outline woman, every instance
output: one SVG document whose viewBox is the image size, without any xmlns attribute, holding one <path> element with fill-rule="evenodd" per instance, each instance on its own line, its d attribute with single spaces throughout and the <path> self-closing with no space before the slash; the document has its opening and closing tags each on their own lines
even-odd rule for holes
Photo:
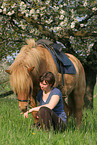
<svg viewBox="0 0 97 145">
<path fill-rule="evenodd" d="M 47 72 L 45 73 L 41 76 L 39 82 L 40 80 L 40 84 L 41 90 L 38 94 L 37 96 L 37 100 L 40 104 L 40 106 L 33 108 L 28 111 L 24 113 L 24 118 L 27 117 L 28 119 L 28 113 L 31 113 L 33 111 L 38 111 L 39 115 L 39 122 L 41 127 L 45 129 L 51 129 L 52 126 L 54 130 L 63 130 L 65 129 L 67 125 L 66 126 L 67 122 L 67 118 L 63 108 L 62 94 L 60 90 L 54 87 L 53 87 L 55 82 L 55 78 L 52 72 Z"/>
</svg>

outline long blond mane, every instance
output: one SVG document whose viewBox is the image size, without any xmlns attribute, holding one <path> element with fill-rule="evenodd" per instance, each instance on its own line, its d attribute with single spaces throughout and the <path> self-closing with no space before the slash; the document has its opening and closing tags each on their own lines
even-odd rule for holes
<svg viewBox="0 0 97 145">
<path fill-rule="evenodd" d="M 27 45 L 25 45 L 21 48 L 20 52 L 16 58 L 14 62 L 10 67 L 11 74 L 10 78 L 10 82 L 13 89 L 15 93 L 25 92 L 23 91 L 28 92 L 29 90 L 29 88 L 32 82 L 29 74 L 27 70 L 27 67 L 30 67 L 35 66 L 34 74 L 35 72 L 37 75 L 38 71 L 38 70 L 40 62 L 40 54 L 36 47 L 36 43 L 35 43 L 34 39 L 29 39 L 26 41 Z"/>
</svg>

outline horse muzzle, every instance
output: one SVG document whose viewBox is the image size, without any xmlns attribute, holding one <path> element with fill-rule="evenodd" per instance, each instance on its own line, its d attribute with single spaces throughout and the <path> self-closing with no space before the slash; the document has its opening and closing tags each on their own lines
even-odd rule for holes
<svg viewBox="0 0 97 145">
<path fill-rule="evenodd" d="M 24 113 L 25 112 L 28 110 L 28 102 L 20 102 L 19 100 L 19 110 Z"/>
</svg>

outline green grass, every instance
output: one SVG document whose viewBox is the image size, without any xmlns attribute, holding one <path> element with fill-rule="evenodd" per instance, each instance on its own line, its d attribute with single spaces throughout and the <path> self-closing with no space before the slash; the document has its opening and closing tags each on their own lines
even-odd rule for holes
<svg viewBox="0 0 97 145">
<path fill-rule="evenodd" d="M 97 85 L 95 85 L 94 92 L 94 96 L 97 96 Z"/>
<path fill-rule="evenodd" d="M 10 97 L 0 99 L 0 145 L 95 145 L 97 144 L 97 94 L 97 87 L 95 87 L 95 91 L 94 93 L 96 96 L 94 99 L 94 110 L 88 110 L 84 109 L 83 114 L 83 119 L 81 127 L 79 130 L 76 128 L 72 119 L 72 117 L 69 121 L 68 128 L 62 133 L 55 133 L 52 131 L 49 132 L 40 130 L 35 128 L 34 129 L 32 125 L 33 123 L 32 115 L 30 114 L 29 113 L 29 118 L 24 119 L 22 114 L 21 116 L 18 105 L 18 102 L 14 99 Z"/>
</svg>

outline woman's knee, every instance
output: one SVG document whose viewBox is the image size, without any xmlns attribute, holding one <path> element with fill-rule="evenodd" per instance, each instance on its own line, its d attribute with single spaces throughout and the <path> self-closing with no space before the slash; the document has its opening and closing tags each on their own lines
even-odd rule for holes
<svg viewBox="0 0 97 145">
<path fill-rule="evenodd" d="M 50 109 L 44 106 L 40 108 L 39 110 L 39 114 L 41 117 L 41 115 L 45 116 L 48 112 Z"/>
<path fill-rule="evenodd" d="M 41 107 L 39 110 L 39 114 L 43 114 L 44 113 L 46 109 L 45 108 L 47 107 Z"/>
</svg>

